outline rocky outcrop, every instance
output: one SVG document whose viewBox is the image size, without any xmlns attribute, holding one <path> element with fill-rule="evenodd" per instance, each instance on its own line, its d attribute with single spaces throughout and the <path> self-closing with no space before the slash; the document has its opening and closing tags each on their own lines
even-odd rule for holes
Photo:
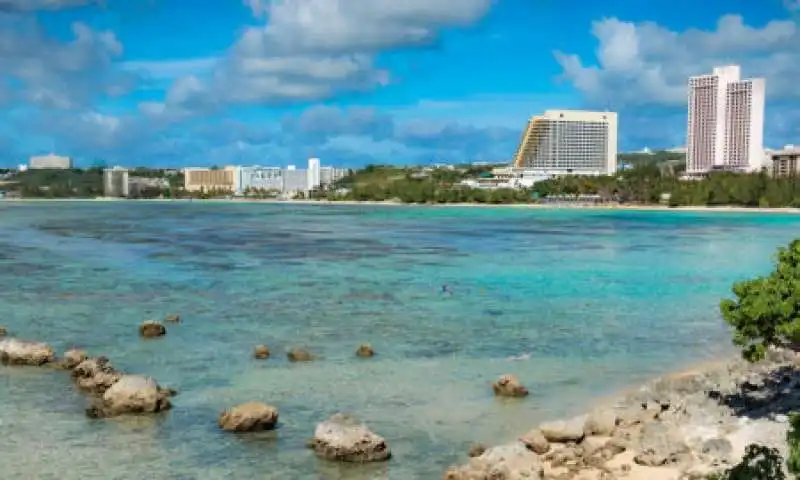
<svg viewBox="0 0 800 480">
<path fill-rule="evenodd" d="M 252 402 L 236 406 L 221 413 L 218 419 L 218 425 L 222 430 L 236 432 L 249 432 L 273 429 L 278 421 L 278 412 L 275 407 L 262 403 Z"/>
<path fill-rule="evenodd" d="M 94 394 L 100 395 L 104 393 L 122 377 L 122 373 L 116 371 L 106 357 L 92 357 L 84 360 L 73 368 L 71 374 L 78 386 L 80 388 Z"/>
<path fill-rule="evenodd" d="M 61 367 L 68 370 L 72 370 L 81 363 L 88 358 L 88 357 L 85 351 L 78 349 L 68 349 L 63 355 L 59 363 Z"/>
<path fill-rule="evenodd" d="M 314 436 L 308 443 L 309 448 L 312 448 L 318 457 L 328 460 L 346 462 L 363 463 L 389 460 L 392 454 L 385 439 L 369 430 L 365 425 L 352 417 L 340 413 L 317 425 Z"/>
<path fill-rule="evenodd" d="M 368 344 L 363 344 L 359 346 L 356 352 L 356 356 L 363 358 L 374 357 L 375 353 L 372 347 Z"/>
<path fill-rule="evenodd" d="M 494 383 L 491 385 L 496 396 L 507 397 L 526 397 L 529 393 L 528 389 L 521 384 L 517 377 L 511 374 L 507 374 L 502 376 Z"/>
<path fill-rule="evenodd" d="M 92 418 L 104 418 L 130 414 L 151 414 L 171 409 L 171 404 L 169 398 L 172 394 L 169 390 L 161 388 L 155 380 L 149 377 L 134 375 L 123 375 L 104 393 L 100 399 L 87 409 L 86 414 Z"/>
<path fill-rule="evenodd" d="M 577 417 L 569 420 L 560 420 L 551 422 L 547 422 L 540 425 L 539 429 L 548 442 L 556 443 L 579 442 L 584 438 L 584 426 L 586 421 L 586 417 Z"/>
<path fill-rule="evenodd" d="M 549 480 L 665 479 L 676 480 L 700 479 L 729 467 L 740 459 L 747 444 L 756 443 L 778 448 L 785 455 L 786 443 L 787 413 L 800 410 L 800 356 L 791 350 L 770 350 L 767 360 L 758 364 L 751 364 L 738 360 L 706 367 L 698 371 L 662 377 L 623 397 L 616 404 L 594 410 L 587 415 L 566 420 L 545 423 L 521 436 L 516 444 L 492 448 L 461 466 L 449 469 L 444 477 L 451 480 L 545 478 Z"/>
<path fill-rule="evenodd" d="M 164 319 L 165 322 L 170 323 L 180 323 L 181 321 L 181 316 L 178 314 L 168 314 Z"/>
<path fill-rule="evenodd" d="M 255 359 L 266 359 L 270 357 L 271 353 L 269 349 L 266 345 L 257 345 L 254 349 L 253 354 Z"/>
<path fill-rule="evenodd" d="M 287 357 L 289 361 L 294 362 L 303 362 L 310 361 L 314 360 L 314 356 L 307 350 L 303 348 L 291 348 L 287 353 Z"/>
<path fill-rule="evenodd" d="M 55 361 L 55 351 L 46 343 L 21 340 L 12 338 L 0 340 L 0 363 L 11 365 L 23 365 L 40 366 Z"/>
<path fill-rule="evenodd" d="M 530 450 L 537 454 L 541 455 L 547 453 L 550 449 L 550 445 L 547 439 L 538 428 L 528 432 L 518 439 L 518 440 Z"/>
<path fill-rule="evenodd" d="M 143 338 L 157 338 L 166 335 L 166 329 L 164 325 L 158 322 L 154 321 L 144 321 L 139 327 L 139 335 Z"/>
<path fill-rule="evenodd" d="M 520 442 L 514 444 L 494 447 L 487 450 L 480 456 L 470 459 L 466 465 L 448 469 L 444 476 L 445 480 L 508 479 L 520 479 L 541 480 L 545 478 L 545 473 L 543 463 L 539 456 L 525 448 Z"/>
</svg>

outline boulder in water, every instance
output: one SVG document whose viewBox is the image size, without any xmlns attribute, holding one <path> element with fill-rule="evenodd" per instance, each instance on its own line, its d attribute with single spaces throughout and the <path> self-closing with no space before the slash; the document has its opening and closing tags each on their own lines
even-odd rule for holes
<svg viewBox="0 0 800 480">
<path fill-rule="evenodd" d="M 276 408 L 263 403 L 252 402 L 236 406 L 221 413 L 218 419 L 218 424 L 221 429 L 226 431 L 245 432 L 269 430 L 274 428 L 278 420 L 278 412 Z"/>
<path fill-rule="evenodd" d="M 171 409 L 169 398 L 171 395 L 169 391 L 161 388 L 155 380 L 149 377 L 134 375 L 124 375 L 104 393 L 101 400 L 87 410 L 87 415 L 93 418 L 102 418 L 128 414 L 151 414 Z"/>
<path fill-rule="evenodd" d="M 165 326 L 158 322 L 154 321 L 144 321 L 139 327 L 139 335 L 144 338 L 155 338 L 160 337 L 166 335 L 166 330 Z"/>
<path fill-rule="evenodd" d="M 7 335 L 7 329 L 4 327 L 0 326 L 0 337 L 3 337 Z"/>
<path fill-rule="evenodd" d="M 80 388 L 84 389 L 96 394 L 102 394 L 118 381 L 121 378 L 122 374 L 116 371 L 106 357 L 91 357 L 84 360 L 72 369 L 71 374 Z"/>
<path fill-rule="evenodd" d="M 21 340 L 13 338 L 0 340 L 0 363 L 14 365 L 27 365 L 40 366 L 55 360 L 55 354 L 53 349 L 46 343 Z"/>
<path fill-rule="evenodd" d="M 363 424 L 352 417 L 340 413 L 317 425 L 314 436 L 307 445 L 313 449 L 318 457 L 328 460 L 346 462 L 362 463 L 388 460 L 391 456 L 391 452 L 384 438 L 372 432 Z"/>
<path fill-rule="evenodd" d="M 365 358 L 373 357 L 375 354 L 374 350 L 372 348 L 369 344 L 361 344 L 356 352 L 356 356 L 360 357 Z"/>
<path fill-rule="evenodd" d="M 311 353 L 307 350 L 303 348 L 291 348 L 287 354 L 289 361 L 294 362 L 301 362 L 312 361 L 314 358 Z"/>
<path fill-rule="evenodd" d="M 60 364 L 64 369 L 72 370 L 88 358 L 86 352 L 82 350 L 73 348 L 66 351 L 61 359 Z"/>
<path fill-rule="evenodd" d="M 271 353 L 268 347 L 264 345 L 257 345 L 254 349 L 254 357 L 257 359 L 266 359 L 270 357 Z"/>
<path fill-rule="evenodd" d="M 509 374 L 501 376 L 492 386 L 493 390 L 496 396 L 509 397 L 526 397 L 529 393 L 528 389 L 522 385 L 516 376 Z"/>
</svg>

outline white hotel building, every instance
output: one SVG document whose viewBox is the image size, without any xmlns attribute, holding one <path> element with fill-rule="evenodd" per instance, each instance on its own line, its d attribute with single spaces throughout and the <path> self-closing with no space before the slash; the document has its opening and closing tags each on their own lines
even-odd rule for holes
<svg viewBox="0 0 800 480">
<path fill-rule="evenodd" d="M 764 160 L 763 138 L 765 99 L 765 80 L 761 78 L 741 80 L 739 66 L 715 67 L 712 74 L 692 77 L 688 81 L 687 175 L 701 175 L 716 169 L 723 169 L 739 171 L 753 171 L 761 168 Z"/>
</svg>

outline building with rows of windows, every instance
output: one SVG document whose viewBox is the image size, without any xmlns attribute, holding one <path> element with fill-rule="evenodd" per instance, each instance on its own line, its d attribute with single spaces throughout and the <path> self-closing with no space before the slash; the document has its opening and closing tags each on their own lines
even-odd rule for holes
<svg viewBox="0 0 800 480">
<path fill-rule="evenodd" d="M 601 112 L 566 110 L 548 110 L 542 115 L 533 117 L 529 122 L 524 132 L 513 161 L 513 168 L 524 171 L 524 176 L 545 177 L 568 174 L 587 175 L 611 175 L 617 170 L 617 114 L 613 112 Z"/>
<path fill-rule="evenodd" d="M 764 162 L 763 134 L 764 130 L 765 82 L 763 78 L 741 80 L 739 66 L 714 67 L 713 74 L 690 77 L 688 86 L 687 175 L 702 175 L 717 169 L 744 171 L 753 171 L 761 168 Z"/>
</svg>

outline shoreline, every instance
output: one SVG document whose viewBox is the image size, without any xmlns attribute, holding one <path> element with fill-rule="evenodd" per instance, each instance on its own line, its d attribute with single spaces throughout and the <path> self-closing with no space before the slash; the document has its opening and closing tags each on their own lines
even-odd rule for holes
<svg viewBox="0 0 800 480">
<path fill-rule="evenodd" d="M 506 478 L 525 478 L 599 480 L 607 478 L 633 480 L 679 480 L 687 478 L 701 478 L 724 471 L 740 461 L 748 445 L 755 443 L 777 449 L 786 460 L 787 452 L 788 412 L 800 410 L 800 397 L 786 386 L 800 386 L 800 353 L 784 349 L 772 349 L 764 361 L 753 364 L 747 362 L 737 353 L 719 359 L 705 360 L 592 400 L 584 413 L 571 418 L 549 419 L 520 433 L 515 441 L 487 447 L 482 445 L 478 452 L 471 452 L 467 462 L 449 468 L 444 475 L 444 480 L 467 480 L 500 471 L 509 473 Z"/>
<path fill-rule="evenodd" d="M 283 199 L 258 199 L 242 198 L 220 199 L 138 199 L 82 198 L 45 199 L 31 198 L 22 198 L 20 199 L 0 199 L 0 204 L 27 203 L 39 203 L 122 202 L 126 203 L 133 202 L 164 203 L 178 202 L 185 203 L 254 203 L 298 205 L 333 206 L 337 205 L 348 206 L 375 206 L 398 207 L 437 208 L 539 209 L 544 210 L 578 210 L 664 212 L 727 213 L 800 214 L 800 208 L 788 207 L 762 208 L 758 207 L 724 206 L 690 206 L 672 207 L 661 205 L 600 205 L 566 204 L 530 204 L 526 203 L 506 204 L 457 203 L 418 204 L 387 201 L 367 201 L 345 200 L 339 201 L 319 200 Z"/>
</svg>

